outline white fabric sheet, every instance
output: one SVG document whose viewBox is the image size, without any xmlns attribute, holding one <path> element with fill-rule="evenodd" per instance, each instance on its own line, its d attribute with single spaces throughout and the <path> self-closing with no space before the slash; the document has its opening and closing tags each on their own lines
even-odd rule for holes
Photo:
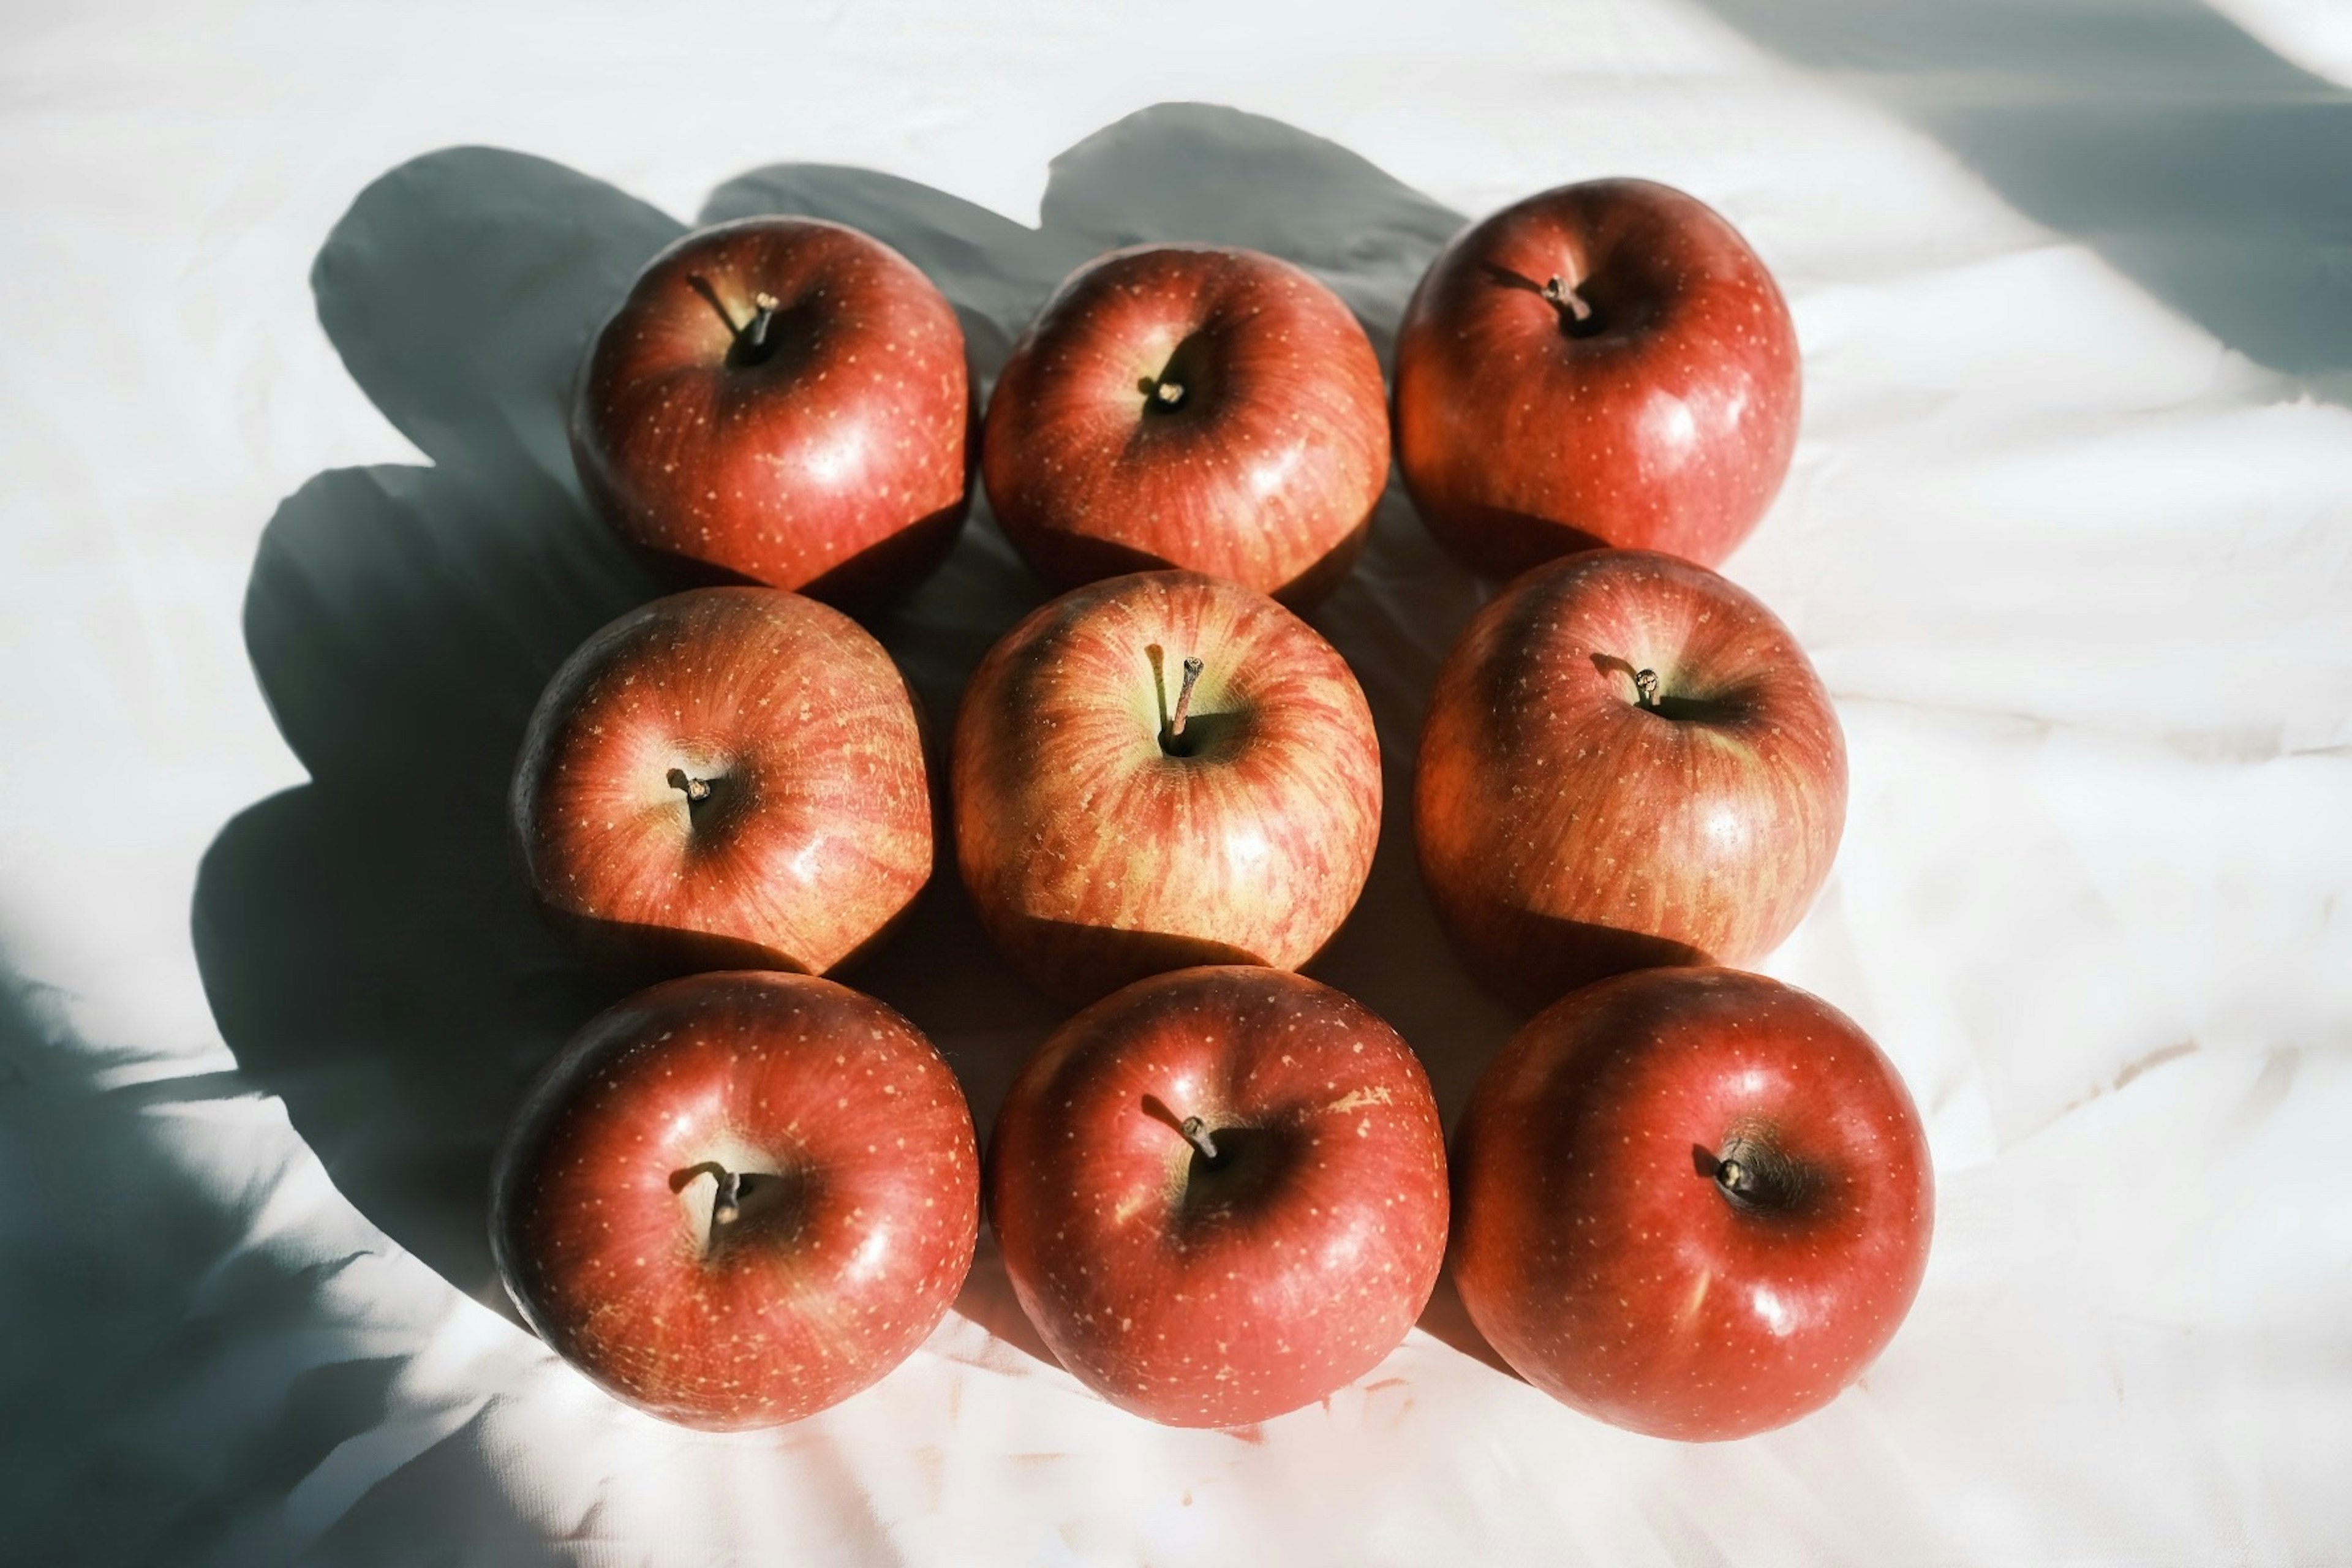
<svg viewBox="0 0 2352 1568">
<path fill-rule="evenodd" d="M 147 0 L 0 16 L 0 1515 L 9 1563 L 1982 1563 L 2352 1562 L 2352 1206 L 2341 1195 L 2352 1096 L 2352 36 L 2335 0 L 1582 0 L 1568 4 L 728 6 L 162 5 Z M 1942 1211 L 1927 1285 L 1885 1359 L 1832 1407 L 1775 1436 L 1706 1447 L 1641 1439 L 1572 1415 L 1479 1358 L 1448 1298 L 1371 1378 L 1247 1433 L 1174 1433 L 1121 1415 L 1039 1358 L 991 1255 L 931 1342 L 877 1388 L 792 1429 L 720 1438 L 670 1429 L 610 1403 L 539 1348 L 498 1302 L 481 1231 L 486 1158 L 520 1083 L 601 996 L 536 926 L 505 860 L 498 797 L 527 706 L 574 640 L 648 590 L 581 510 L 561 438 L 560 401 L 585 331 L 651 250 L 697 219 L 785 209 L 845 218 L 903 248 L 954 299 L 987 369 L 1066 268 L 1116 242 L 1167 237 L 1250 244 L 1306 262 L 1343 292 L 1383 348 L 1418 268 L 1462 217 L 1561 180 L 1625 172 L 1690 188 L 1742 226 L 1787 286 L 1806 352 L 1805 435 L 1780 502 L 1727 568 L 1793 626 L 1835 692 L 1853 752 L 1853 805 L 1837 870 L 1812 917 L 1768 966 L 1854 1015 L 1898 1062 L 1929 1121 Z M 1412 745 L 1434 663 L 1486 590 L 1448 563 L 1392 493 L 1364 565 L 1316 619 L 1359 670 L 1381 725 L 1391 809 L 1370 891 L 1318 973 L 1391 1017 L 1424 1055 L 1450 1117 L 1513 1019 L 1461 977 L 1417 889 L 1404 829 Z M 857 982 L 903 1008 L 951 1055 L 984 1127 L 1019 1059 L 1057 1017 L 994 962 L 950 879 Z M 878 628 L 940 716 L 982 649 L 1040 595 L 981 510 L 950 566 Z"/>
</svg>

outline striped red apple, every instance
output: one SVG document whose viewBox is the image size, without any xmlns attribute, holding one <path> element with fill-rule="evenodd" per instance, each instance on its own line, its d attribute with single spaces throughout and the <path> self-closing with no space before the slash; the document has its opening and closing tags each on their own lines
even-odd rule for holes
<svg viewBox="0 0 2352 1568">
<path fill-rule="evenodd" d="M 1300 619 L 1264 595 L 1202 574 L 1170 571 L 1124 575 L 1079 588 L 1033 613 L 987 654 L 965 694 L 953 739 L 952 791 L 958 859 L 982 920 L 999 948 L 1037 985 L 1069 1001 L 1088 1001 L 1147 973 L 1212 962 L 1299 967 L 1328 942 L 1353 907 L 1371 867 L 1382 796 L 1378 744 L 1366 699 L 1339 654 Z"/>
</svg>

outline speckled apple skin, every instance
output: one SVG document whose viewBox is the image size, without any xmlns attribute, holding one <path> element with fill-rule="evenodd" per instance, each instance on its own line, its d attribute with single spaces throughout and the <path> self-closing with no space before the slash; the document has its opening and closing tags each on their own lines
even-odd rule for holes
<svg viewBox="0 0 2352 1568">
<path fill-rule="evenodd" d="M 1230 1426 L 1263 1420 L 1310 1403 L 1367 1373 L 1401 1342 L 1430 1297 L 1443 1258 L 1448 1216 L 1444 1137 L 1428 1079 L 1409 1047 L 1383 1021 L 1342 994 L 1297 975 L 1248 966 L 1214 966 L 1154 977 L 1129 986 L 1076 1016 L 1039 1048 L 1011 1089 L 992 1133 L 986 1176 L 989 1211 L 1018 1300 L 1043 1339 L 1071 1373 L 1115 1404 L 1156 1421 L 1183 1426 Z M 1204 1175 L 1177 1124 L 1197 1115 L 1234 1165 Z"/>
<path fill-rule="evenodd" d="M 557 928 L 600 961 L 625 972 L 752 966 L 823 973 L 865 950 L 903 916 L 934 868 L 933 808 L 914 697 L 886 650 L 845 615 L 801 595 L 759 587 L 722 587 L 670 595 L 625 615 L 596 633 L 561 666 L 531 715 L 509 802 L 527 878 Z M 711 796 L 697 806 L 667 778 L 673 768 L 711 784 Z"/>
<path fill-rule="evenodd" d="M 1008 536 L 1046 581 L 1063 588 L 1125 572 L 1175 566 L 1228 578 L 1297 606 L 1322 596 L 1359 557 L 1390 467 L 1389 424 L 1382 373 L 1369 339 L 1341 300 L 1303 269 L 1256 251 L 1162 244 L 1118 251 L 1087 264 L 1060 286 L 1011 356 L 989 402 L 982 465 L 992 509 Z M 1150 390 L 1164 375 L 1185 387 L 1181 405 L 1162 411 Z"/>
<path fill-rule="evenodd" d="M 911 584 L 945 557 L 968 510 L 975 411 L 961 326 L 950 304 L 917 268 L 882 243 L 839 224 L 802 217 L 753 217 L 692 233 L 655 257 L 595 340 L 575 390 L 570 426 L 574 462 L 590 499 L 624 538 L 688 580 L 751 581 L 852 605 L 873 603 Z M 778 299 L 771 355 L 757 364 L 730 363 L 739 328 L 751 321 L 761 291 Z M 692 282 L 698 277 L 710 288 L 725 315 Z"/>
<path fill-rule="evenodd" d="M 1801 405 L 1799 342 L 1785 301 L 1766 267 L 1732 226 L 1696 198 L 1652 181 L 1605 179 L 1556 188 L 1519 201 L 1462 232 L 1441 251 L 1407 304 L 1394 355 L 1398 464 L 1417 510 L 1439 540 L 1475 570 L 1506 579 L 1559 554 L 1601 544 L 1663 551 L 1713 566 L 1750 533 L 1780 487 L 1795 447 Z M 1586 326 L 1564 331 L 1562 310 L 1540 292 L 1554 276 L 1573 286 L 1593 310 Z"/>
<path fill-rule="evenodd" d="M 1831 869 L 1844 821 L 1847 778 L 1843 736 L 1826 690 L 1789 630 L 1752 596 L 1710 571 L 1657 552 L 1608 551 L 1581 553 L 1527 574 L 1479 611 L 1441 668 L 1421 743 L 1415 802 L 1416 850 L 1434 907 L 1465 963 L 1488 987 L 1530 1009 L 1607 973 L 1662 963 L 1750 963 L 1771 952 L 1801 921 Z M 1660 710 L 1640 707 L 1634 674 L 1646 668 L 1660 677 Z"/>
<path fill-rule="evenodd" d="M 1172 570 L 1113 578 L 1076 590 L 1033 613 L 989 653 L 965 692 L 954 738 L 952 795 L 961 869 L 992 939 L 1031 981 L 1065 1000 L 1086 1003 L 1145 974 L 1205 963 L 1247 962 L 1296 969 L 1336 933 L 1363 889 L 1376 846 L 1382 790 L 1377 734 L 1363 694 L 1340 656 L 1311 627 L 1268 597 L 1221 579 Z M 1171 757 L 1161 750 L 1162 704 L 1176 701 L 1185 657 L 1204 660 L 1192 709 L 1195 754 Z"/>
<path fill-rule="evenodd" d="M 497 1158 L 491 1236 L 499 1269 L 523 1319 L 551 1347 L 612 1394 L 667 1420 L 715 1431 L 776 1425 L 819 1412 L 877 1381 L 911 1353 L 940 1321 L 966 1279 L 977 1238 L 979 1169 L 971 1116 L 951 1069 L 916 1028 L 884 1005 L 822 978 L 763 973 L 718 973 L 673 981 L 631 998 L 591 1022 L 557 1058 L 531 1093 Z M 714 1176 L 695 1172 L 708 1162 L 753 1174 L 733 1224 L 712 1227 Z"/>
<path fill-rule="evenodd" d="M 1811 994 L 1748 973 L 1707 969 L 1652 971 L 1615 978 L 1570 994 L 1507 1044 L 1476 1089 L 1454 1140 L 1454 1275 L 1472 1319 L 1503 1358 L 1538 1387 L 1604 1421 L 1660 1436 L 1694 1440 L 1735 1438 L 1782 1426 L 1824 1405 L 1864 1371 L 1893 1337 L 1916 1295 L 1927 1260 L 1935 1207 L 1929 1151 L 1911 1097 L 1891 1063 L 1851 1020 Z M 1772 1163 L 1786 1189 L 1769 1205 L 1733 1200 L 1700 1165 L 1694 1149 Z"/>
</svg>

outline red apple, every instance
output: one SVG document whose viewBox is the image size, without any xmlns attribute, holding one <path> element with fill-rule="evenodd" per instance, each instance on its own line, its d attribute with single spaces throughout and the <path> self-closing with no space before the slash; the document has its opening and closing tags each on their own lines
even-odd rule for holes
<svg viewBox="0 0 2352 1568">
<path fill-rule="evenodd" d="M 1858 1026 L 1816 997 L 1755 974 L 1708 968 L 1623 975 L 1575 993 L 1536 1018 L 1504 1048 L 1478 1086 L 1456 1134 L 1454 1275 L 1473 1321 L 1507 1363 L 1538 1387 L 1599 1418 L 1656 1436 L 1699 1440 L 1742 1436 L 1788 1423 L 1825 1405 L 1878 1356 L 1903 1320 L 1922 1281 L 1933 1224 L 1930 1154 L 1912 1100 L 1895 1069 Z"/>
<path fill-rule="evenodd" d="M 1298 967 L 1327 943 L 1351 909 L 1370 869 L 1382 797 L 1378 745 L 1366 700 L 1340 656 L 1306 624 L 1266 596 L 1218 578 L 1174 571 L 1122 576 L 1076 590 L 1033 613 L 988 654 L 967 689 L 958 721 L 951 773 L 961 868 L 983 922 L 1001 949 L 1032 982 L 1067 1000 L 1087 1002 L 1146 973 L 1211 962 Z"/>
<path fill-rule="evenodd" d="M 986 1176 L 989 1211 L 1018 1300 L 1045 1342 L 1078 1379 L 1124 1408 L 1172 1426 L 1235 1426 L 1268 1418 L 1313 1401 L 1368 1373 L 1400 1342 L 1430 1297 L 1444 1253 L 1448 1212 L 1443 1134 L 1428 1079 L 1412 1051 L 1384 1022 L 1345 995 L 1293 973 L 1225 965 L 1151 977 L 1091 1006 L 1045 1042 L 1014 1081 L 993 1129 Z"/>
<path fill-rule="evenodd" d="M 661 599 L 625 615 L 596 633 L 561 666 L 532 714 L 512 787 L 511 806 L 529 880 L 552 921 L 594 957 L 621 969 L 652 973 L 702 968 L 771 968 L 822 973 L 866 950 L 906 911 L 933 868 L 933 812 L 914 697 L 883 647 L 845 615 L 800 595 L 756 586 L 701 589 Z"/>
<path fill-rule="evenodd" d="M 1359 555 L 1389 468 L 1388 420 L 1381 366 L 1365 333 L 1339 298 L 1303 269 L 1256 251 L 1163 244 L 1118 251 L 1087 264 L 1061 285 L 1009 359 L 989 403 L 982 461 L 989 499 L 1006 533 L 1043 577 L 1061 588 L 1144 568 L 1176 566 L 1231 579 L 1294 605 L 1310 602 L 1337 583 Z"/>
<path fill-rule="evenodd" d="M 1436 536 L 1474 569 L 1506 579 L 1549 558 L 1597 545 L 1660 550 L 1713 566 L 1750 533 L 1781 485 L 1795 445 L 1801 404 L 1799 345 L 1784 300 L 1763 264 L 1730 224 L 1695 198 L 1650 181 L 1610 179 L 1564 186 L 1525 199 L 1462 232 L 1439 254 L 1407 306 L 1395 351 L 1396 439 L 1401 469 L 1416 507 Z"/>
<path fill-rule="evenodd" d="M 767 973 L 719 973 L 679 979 L 632 997 L 588 1024 L 536 1085 L 497 1158 L 491 1240 L 503 1281 L 526 1322 L 555 1351 L 613 1394 L 665 1419 L 711 1430 L 772 1426 L 818 1412 L 878 1380 L 920 1345 L 954 1300 L 973 1258 L 978 1220 L 978 1166 L 971 1117 L 953 1073 L 929 1042 L 890 1008 L 827 980 Z"/>
<path fill-rule="evenodd" d="M 1475 615 L 1439 672 L 1422 742 L 1415 803 L 1417 852 L 1436 910 L 1468 967 L 1497 993 L 1533 1007 L 1598 976 L 1653 964 L 1750 962 L 1771 951 L 1802 919 L 1831 868 L 1843 823 L 1847 776 L 1843 735 L 1825 689 L 1790 632 L 1758 601 L 1717 574 L 1669 555 L 1610 550 L 1574 556 L 1527 574 Z"/>
<path fill-rule="evenodd" d="M 591 500 L 624 537 L 670 575 L 691 583 L 755 582 L 848 604 L 871 603 L 911 584 L 943 559 L 967 511 L 973 408 L 962 333 L 952 308 L 917 268 L 883 244 L 841 225 L 800 217 L 757 217 L 689 234 L 654 258 L 596 339 L 577 387 L 570 426 L 575 463 Z"/>
</svg>

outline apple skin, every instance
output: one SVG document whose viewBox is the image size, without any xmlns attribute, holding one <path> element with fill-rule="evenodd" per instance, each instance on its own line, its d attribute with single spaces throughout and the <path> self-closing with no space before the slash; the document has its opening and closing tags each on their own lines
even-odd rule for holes
<svg viewBox="0 0 2352 1568">
<path fill-rule="evenodd" d="M 601 964 L 637 978 L 708 968 L 764 968 L 823 973 L 864 952 L 904 915 L 934 868 L 934 816 L 916 699 L 884 648 L 845 615 L 803 596 L 758 586 L 698 589 L 656 600 L 611 622 L 565 660 L 541 698 L 526 732 L 509 800 L 526 876 L 552 925 Z M 698 803 L 686 791 L 700 783 L 709 793 Z"/>
<path fill-rule="evenodd" d="M 1467 967 L 1496 992 L 1530 1009 L 1604 974 L 1658 964 L 1754 962 L 1776 947 L 1804 916 L 1831 868 L 1843 825 L 1847 786 L 1843 737 L 1826 691 L 1788 629 L 1752 596 L 1706 569 L 1656 552 L 1603 551 L 1572 556 L 1527 574 L 1479 611 L 1440 669 L 1421 744 L 1415 798 L 1416 848 L 1433 903 Z M 1637 671 L 1659 677 L 1658 708 L 1639 703 Z"/>
<path fill-rule="evenodd" d="M 1081 1012 L 1036 1051 L 1009 1092 L 993 1130 L 985 1177 L 989 1212 L 1017 1299 L 1038 1333 L 1072 1374 L 1124 1409 L 1176 1426 L 1231 1426 L 1265 1419 L 1308 1404 L 1364 1375 L 1398 1345 L 1429 1299 L 1444 1257 L 1448 1209 L 1443 1131 L 1428 1079 L 1410 1048 L 1385 1023 L 1346 995 L 1298 975 L 1252 966 L 1213 966 L 1147 978 Z M 1180 1125 L 1202 1120 L 1218 1158 L 1199 1155 Z"/>
<path fill-rule="evenodd" d="M 1640 1432 L 1692 1441 L 1738 1437 L 1782 1426 L 1826 1405 L 1881 1352 L 1910 1309 L 1927 1266 L 1935 1208 L 1929 1150 L 1911 1097 L 1892 1065 L 1857 1026 L 1815 996 L 1760 976 L 1720 968 L 1629 973 L 1576 992 L 1536 1018 L 1504 1047 L 1477 1087 L 1455 1135 L 1454 1274 L 1472 1319 L 1497 1352 L 1531 1384 L 1591 1415 Z M 1748 1195 L 1733 1196 L 1710 1168 L 1727 1158 L 1747 1167 Z"/>
<path fill-rule="evenodd" d="M 612 1394 L 666 1420 L 717 1431 L 772 1426 L 815 1414 L 876 1382 L 907 1358 L 941 1321 L 961 1287 L 976 1250 L 980 1172 L 971 1115 L 952 1071 L 929 1040 L 890 1008 L 826 979 L 751 971 L 693 975 L 637 994 L 592 1021 L 556 1058 L 530 1093 L 497 1157 L 492 1198 L 492 1245 L 502 1280 L 525 1321 L 556 1352 Z M 743 1178 L 733 1221 L 715 1224 L 721 1170 Z"/>
<path fill-rule="evenodd" d="M 1004 531 L 1041 576 L 1060 589 L 1129 572 L 1175 566 L 1225 577 L 1298 607 L 1320 598 L 1359 558 L 1390 467 L 1389 425 L 1381 368 L 1368 338 L 1342 300 L 1305 270 L 1257 251 L 1161 244 L 1117 251 L 1087 264 L 1063 283 L 1015 348 L 989 401 L 982 463 L 988 496 Z"/>
<path fill-rule="evenodd" d="M 1519 201 L 1460 233 L 1440 252 L 1410 300 L 1396 342 L 1394 398 L 1399 466 L 1416 509 L 1438 539 L 1475 571 L 1504 579 L 1566 552 L 1603 545 L 1664 551 L 1712 567 L 1749 534 L 1781 486 L 1795 447 L 1801 399 L 1799 344 L 1784 299 L 1765 266 L 1729 223 L 1695 198 L 1651 181 L 1608 179 L 1562 186 Z M 1557 277 L 1591 308 L 1583 321 L 1542 291 Z"/>
<path fill-rule="evenodd" d="M 570 426 L 574 462 L 591 502 L 660 574 L 683 584 L 759 583 L 856 607 L 880 603 L 929 573 L 948 553 L 968 510 L 975 411 L 962 332 L 951 305 L 917 268 L 882 243 L 842 225 L 802 217 L 755 217 L 690 233 L 654 258 L 594 341 L 575 391 Z M 778 301 L 761 350 L 749 343 L 761 292 Z"/>
<path fill-rule="evenodd" d="M 1066 1001 L 1084 1004 L 1147 973 L 1206 963 L 1249 963 L 1295 970 L 1325 946 L 1352 908 L 1371 868 L 1382 795 L 1378 744 L 1366 699 L 1339 654 L 1302 621 L 1265 595 L 1206 574 L 1171 571 L 1128 575 L 1078 588 L 1033 613 L 988 653 L 964 695 L 954 738 L 951 789 L 960 868 L 983 923 L 999 948 L 1031 982 Z M 1167 753 L 1160 740 L 1187 656 L 1203 660 L 1180 756 Z"/>
</svg>

